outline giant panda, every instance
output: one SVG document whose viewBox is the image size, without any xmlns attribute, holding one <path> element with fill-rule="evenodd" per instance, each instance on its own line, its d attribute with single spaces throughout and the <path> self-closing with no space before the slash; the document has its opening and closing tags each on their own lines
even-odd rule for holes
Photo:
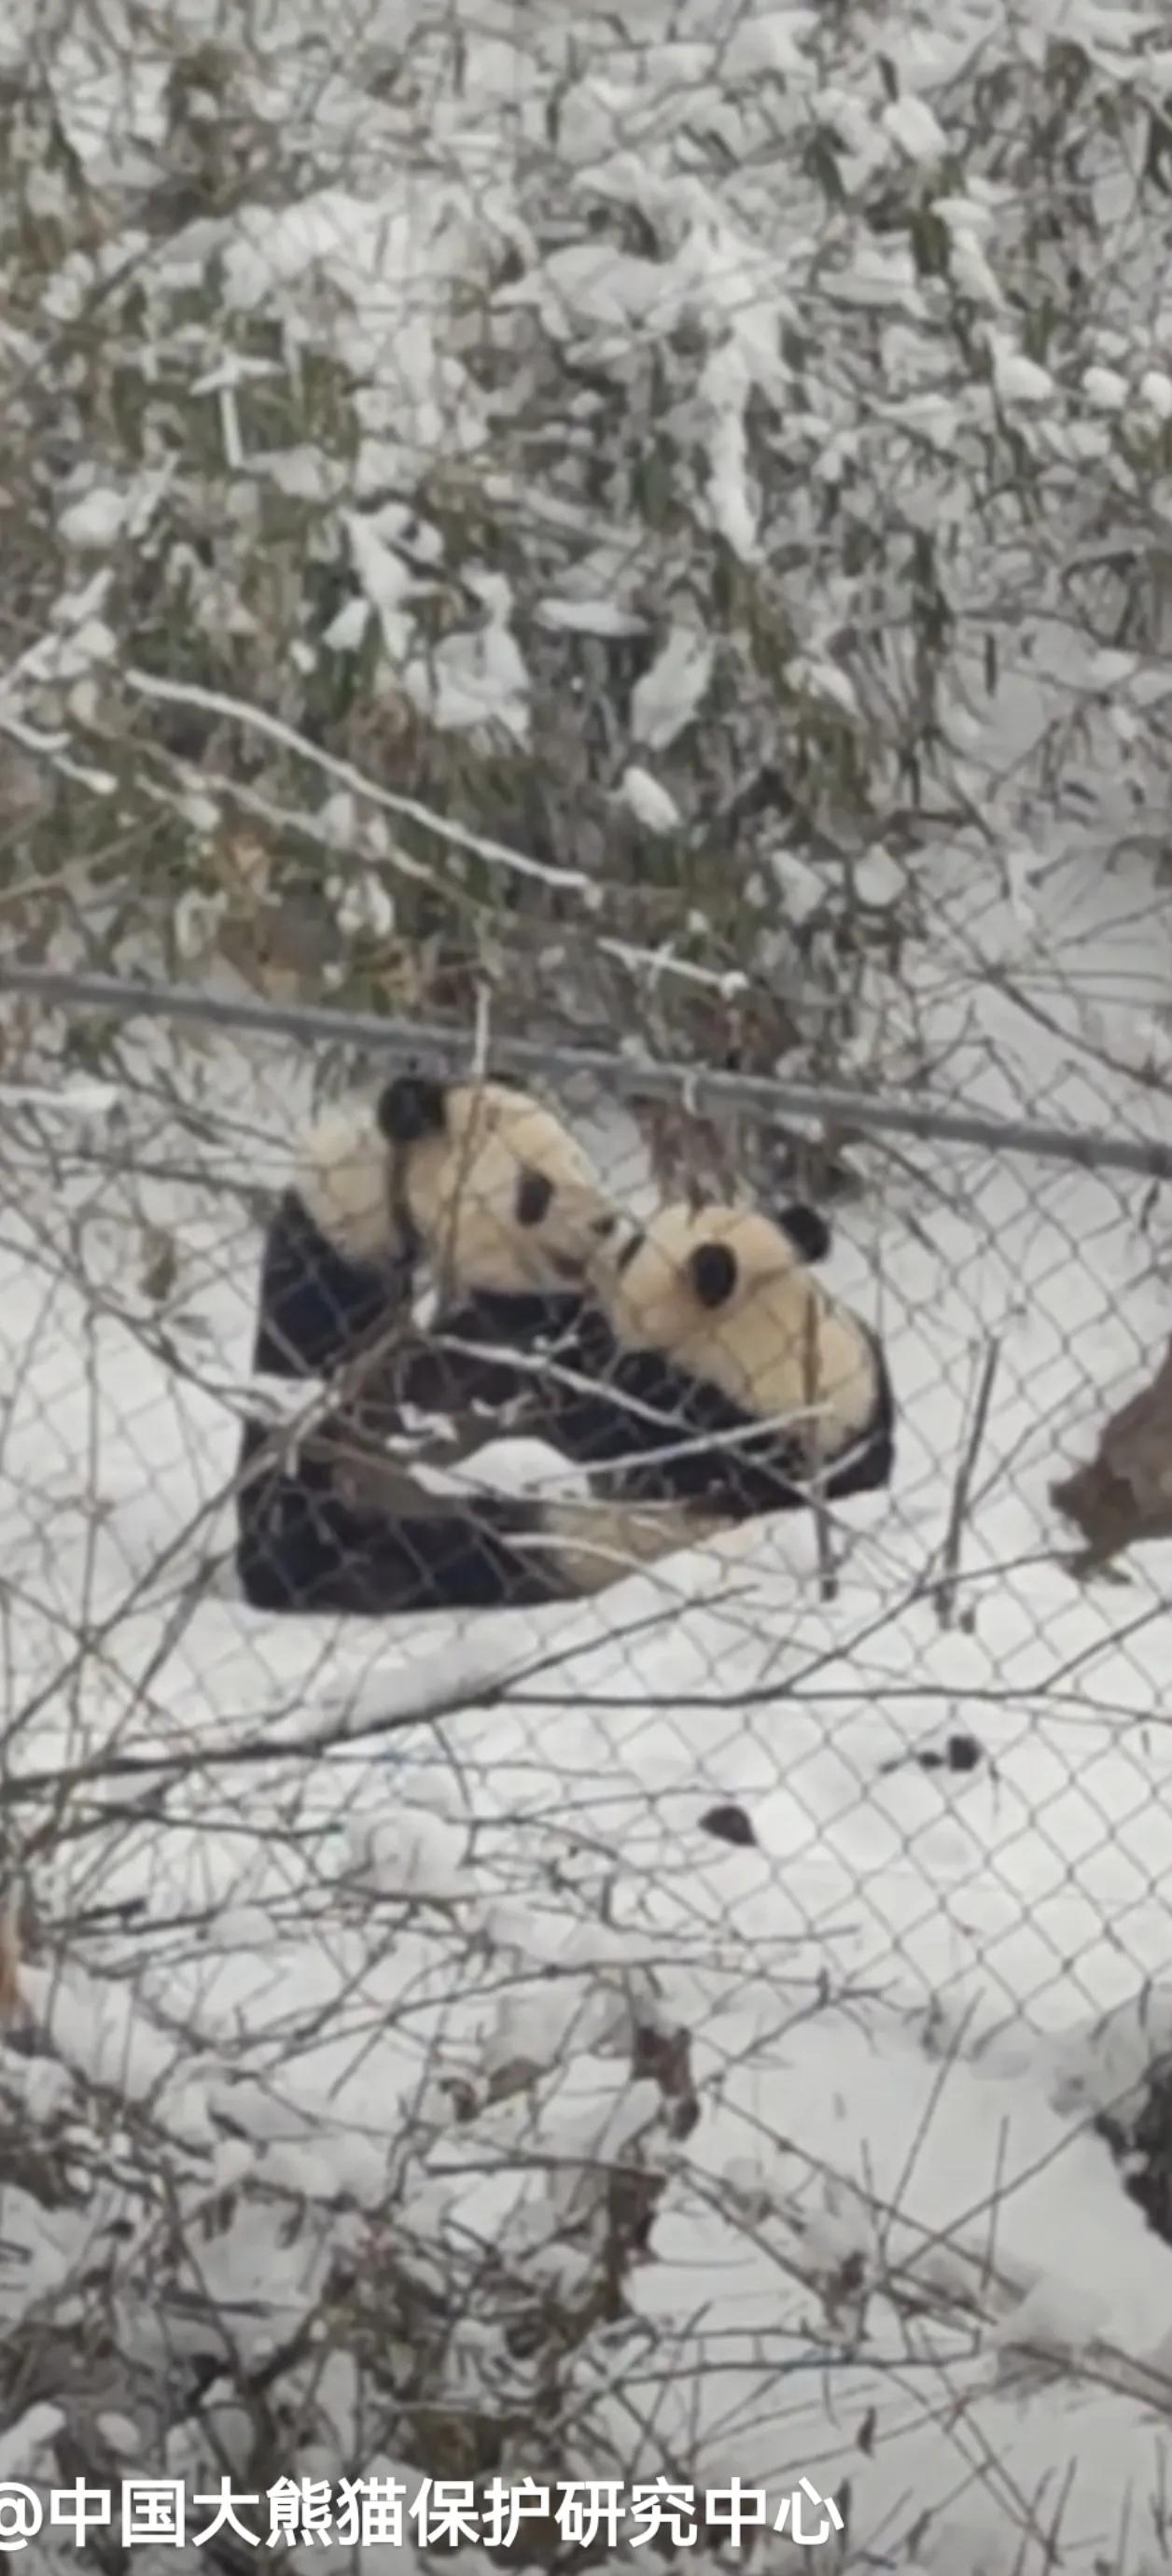
<svg viewBox="0 0 1172 2576">
<path fill-rule="evenodd" d="M 427 1257 L 445 1300 L 466 1303 L 479 1341 L 521 1344 L 576 1313 L 587 1261 L 599 1238 L 614 1227 L 614 1213 L 590 1161 L 563 1123 L 528 1093 L 501 1080 L 454 1083 L 411 1072 L 389 1080 L 374 1099 L 354 1099 L 319 1116 L 302 1140 L 293 1176 L 268 1227 L 263 1253 L 251 1368 L 272 1378 L 325 1379 L 376 1342 L 407 1309 L 421 1259 Z M 454 1354 L 448 1373 L 452 1401 L 466 1400 L 477 1379 L 471 1360 L 460 1377 Z M 442 1373 L 432 1366 L 433 1400 L 443 1399 Z M 413 1401 L 426 1400 L 422 1367 Z"/>
<path fill-rule="evenodd" d="M 403 1405 L 445 1414 L 502 1404 L 532 1383 L 521 1362 L 578 1324 L 589 1260 L 616 1225 L 616 1214 L 590 1161 L 565 1125 L 526 1091 L 502 1080 L 451 1082 L 413 1072 L 390 1079 L 374 1099 L 354 1099 L 316 1119 L 302 1141 L 293 1175 L 265 1235 L 252 1359 L 255 1396 L 242 1428 L 237 1480 L 238 1570 L 249 1601 L 297 1607 L 307 1590 L 348 1607 L 353 1585 L 339 1576 L 337 1559 L 358 1545 L 335 1469 L 339 1459 L 376 1456 L 379 1441 L 402 1427 Z M 310 1404 L 306 1439 L 286 1439 L 261 1409 L 256 1379 L 292 1380 L 333 1394 L 325 1406 Z M 423 1261 L 444 1305 L 457 1307 L 470 1340 L 411 1332 L 410 1301 Z"/>
<path fill-rule="evenodd" d="M 733 1206 L 671 1206 L 616 1244 L 614 1227 L 597 1235 L 583 1305 L 560 1383 L 554 1370 L 537 1397 L 542 1426 L 567 1455 L 600 1471 L 593 1502 L 551 1503 L 435 1491 L 392 1455 L 328 1429 L 323 1451 L 270 1478 L 239 1566 L 246 1596 L 255 1607 L 366 1613 L 529 1604 L 593 1593 L 631 1569 L 752 1516 L 883 1487 L 894 1472 L 894 1402 L 884 1354 L 878 1338 L 815 1282 L 801 1245 L 817 1258 L 828 1246 L 822 1219 L 794 1210 L 783 1223 Z"/>
<path fill-rule="evenodd" d="M 880 1338 L 811 1275 L 829 1248 L 829 1228 L 813 1209 L 792 1208 L 779 1218 L 718 1203 L 669 1205 L 592 1267 L 597 1293 L 578 1328 L 588 1339 L 590 1366 L 564 1441 L 574 1457 L 597 1461 L 628 1455 L 623 1488 L 629 1495 L 713 1503 L 736 1518 L 836 1501 L 889 1485 L 894 1467 L 895 1400 Z"/>
</svg>

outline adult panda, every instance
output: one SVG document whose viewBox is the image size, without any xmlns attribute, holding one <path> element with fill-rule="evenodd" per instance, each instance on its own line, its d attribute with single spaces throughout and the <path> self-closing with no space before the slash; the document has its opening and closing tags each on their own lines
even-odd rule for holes
<svg viewBox="0 0 1172 2576">
<path fill-rule="evenodd" d="M 324 1379 L 374 1346 L 407 1311 L 420 1264 L 427 1259 L 444 1300 L 460 1302 L 475 1339 L 519 1346 L 575 1317 L 590 1255 L 616 1221 L 597 1173 L 569 1130 L 531 1095 L 505 1081 L 449 1082 L 413 1073 L 392 1078 L 373 1099 L 353 1099 L 319 1116 L 303 1138 L 294 1173 L 269 1225 L 263 1251 L 252 1368 L 265 1376 Z M 432 1367 L 432 1400 L 468 1401 L 478 1379 L 471 1360 L 461 1374 L 455 1355 L 446 1377 Z M 424 1400 L 422 1368 L 413 1401 Z"/>
<path fill-rule="evenodd" d="M 402 1405 L 448 1414 L 502 1404 L 532 1380 L 515 1374 L 516 1354 L 540 1353 L 578 1322 L 589 1259 L 615 1227 L 616 1215 L 594 1168 L 566 1126 L 529 1093 L 501 1079 L 454 1083 L 412 1072 L 388 1080 L 374 1099 L 355 1098 L 319 1117 L 303 1137 L 293 1176 L 270 1222 L 264 1246 L 252 1358 L 253 1378 L 293 1380 L 324 1391 L 326 1402 L 309 1407 L 304 1440 L 252 1407 L 243 1425 L 237 1476 L 237 1565 L 246 1600 L 264 1607 L 352 1606 L 352 1593 L 369 1594 L 363 1536 L 346 1504 L 340 1459 L 373 1461 L 388 1435 L 402 1429 Z M 424 1262 L 443 1305 L 457 1305 L 471 1341 L 412 1331 L 410 1300 Z M 510 1365 L 493 1360 L 496 1344 Z"/>
<path fill-rule="evenodd" d="M 243 1588 L 254 1606 L 367 1614 L 527 1604 L 579 1596 L 745 1518 L 885 1486 L 894 1466 L 894 1401 L 878 1337 L 825 1293 L 801 1251 L 820 1256 L 828 1241 L 821 1219 L 795 1210 L 781 1223 L 755 1212 L 713 1205 L 668 1207 L 616 1248 L 613 1231 L 597 1236 L 586 1301 L 568 1355 L 539 1392 L 540 1424 L 570 1456 L 601 1471 L 590 1503 L 551 1503 L 441 1490 L 386 1452 L 336 1439 L 330 1453 L 270 1488 Z"/>
</svg>

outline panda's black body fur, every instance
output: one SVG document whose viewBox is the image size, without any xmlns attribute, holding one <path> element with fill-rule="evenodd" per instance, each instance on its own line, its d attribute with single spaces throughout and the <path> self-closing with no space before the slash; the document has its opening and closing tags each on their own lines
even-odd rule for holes
<svg viewBox="0 0 1172 2576">
<path fill-rule="evenodd" d="M 354 1260 L 341 1253 L 312 1218 L 295 1190 L 285 1190 L 267 1232 L 263 1254 L 252 1364 L 254 1372 L 280 1378 L 319 1379 L 347 1364 L 373 1343 L 409 1302 L 414 1279 L 418 1248 L 409 1239 L 394 1250 L 381 1268 Z"/>
<path fill-rule="evenodd" d="M 576 1464 L 596 1470 L 622 1466 L 622 1492 L 633 1501 L 673 1500 L 723 1509 L 734 1519 L 810 1507 L 812 1480 L 798 1443 L 773 1422 L 761 1422 L 714 1387 L 653 1352 L 623 1349 L 603 1316 L 586 1311 L 562 1344 L 556 1370 L 585 1383 L 551 1395 L 548 1378 L 538 1404 L 547 1434 Z M 839 1464 L 828 1467 L 817 1479 L 817 1492 L 828 1504 L 888 1485 L 894 1466 L 894 1402 L 885 1356 L 876 1337 L 866 1334 L 875 1374 L 875 1406 L 870 1422 Z"/>
<path fill-rule="evenodd" d="M 559 1400 L 545 1375 L 556 1352 L 577 1352 L 590 1309 L 581 1293 L 483 1293 L 474 1293 L 439 1314 L 426 1334 L 403 1343 L 392 1369 L 397 1400 L 425 1412 L 451 1417 L 482 1409 L 494 1415 L 529 1403 L 548 1416 Z"/>
<path fill-rule="evenodd" d="M 246 1425 L 241 1463 L 244 1476 L 253 1478 L 249 1508 L 242 1516 L 236 1566 L 245 1599 L 256 1610 L 374 1617 L 454 1607 L 535 1606 L 565 1593 L 539 1556 L 527 1559 L 516 1543 L 529 1532 L 539 1534 L 543 1518 L 538 1508 L 489 1496 L 456 1507 L 436 1505 L 422 1488 L 416 1509 L 377 1510 L 356 1505 L 340 1489 L 336 1456 L 330 1456 L 330 1428 L 291 1465 L 283 1462 L 266 1427 L 254 1422 Z M 344 1452 L 348 1425 L 336 1430 L 337 1449 Z"/>
</svg>

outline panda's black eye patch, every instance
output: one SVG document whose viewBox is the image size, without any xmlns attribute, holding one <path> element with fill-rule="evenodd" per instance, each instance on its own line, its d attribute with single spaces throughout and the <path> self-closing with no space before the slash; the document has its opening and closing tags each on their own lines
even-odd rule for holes
<svg viewBox="0 0 1172 2576">
<path fill-rule="evenodd" d="M 532 1227 L 542 1222 L 547 1215 L 554 1196 L 554 1184 L 547 1174 L 528 1168 L 522 1171 L 519 1178 L 515 1203 L 515 1213 L 518 1224 L 524 1227 Z"/>
<path fill-rule="evenodd" d="M 694 1291 L 700 1304 L 706 1309 L 713 1310 L 726 1303 L 734 1291 L 738 1275 L 736 1256 L 726 1243 L 711 1241 L 696 1247 L 690 1257 L 689 1271 Z"/>
</svg>

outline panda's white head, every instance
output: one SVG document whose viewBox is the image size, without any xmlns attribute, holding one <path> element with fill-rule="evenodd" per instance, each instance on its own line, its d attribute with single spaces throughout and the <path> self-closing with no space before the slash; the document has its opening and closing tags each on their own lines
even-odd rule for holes
<svg viewBox="0 0 1172 2576">
<path fill-rule="evenodd" d="M 307 1212 L 334 1248 L 352 1262 L 378 1268 L 417 1248 L 426 1253 L 441 1290 L 511 1295 L 550 1293 L 582 1284 L 592 1257 L 616 1225 L 615 1211 L 592 1164 L 563 1123 L 531 1095 L 500 1080 L 450 1083 L 417 1073 L 394 1077 L 373 1100 L 344 1105 L 321 1118 L 304 1142 L 294 1185 Z"/>
<path fill-rule="evenodd" d="M 710 1385 L 746 1417 L 794 1425 L 813 1467 L 832 1457 L 870 1422 L 876 1403 L 878 1364 L 875 1347 L 857 1319 L 836 1305 L 812 1274 L 800 1246 L 819 1258 L 826 1247 L 825 1227 L 810 1211 L 779 1222 L 757 1211 L 716 1204 L 675 1203 L 661 1209 L 640 1232 L 598 1248 L 590 1280 L 621 1349 L 651 1352 L 688 1376 Z"/>
</svg>

